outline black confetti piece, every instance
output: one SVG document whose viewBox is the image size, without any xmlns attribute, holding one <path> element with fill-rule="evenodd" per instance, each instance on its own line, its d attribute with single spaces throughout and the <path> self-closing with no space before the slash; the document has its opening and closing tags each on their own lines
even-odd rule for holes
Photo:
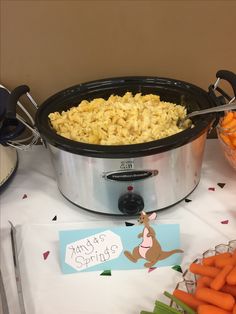
<svg viewBox="0 0 236 314">
<path fill-rule="evenodd" d="M 132 226 L 136 224 L 133 223 L 125 222 L 126 227 L 127 226 Z"/>
<path fill-rule="evenodd" d="M 217 183 L 217 185 L 223 189 L 225 185 L 225 183 Z"/>
<path fill-rule="evenodd" d="M 101 276 L 111 276 L 111 270 L 107 270 L 103 271 L 100 275 Z"/>
<path fill-rule="evenodd" d="M 53 217 L 55 218 L 51 219 L 54 221 L 58 220 L 57 219 L 57 215 Z"/>
<path fill-rule="evenodd" d="M 22 199 L 26 199 L 27 197 L 27 195 L 25 193 L 22 198 Z"/>
<path fill-rule="evenodd" d="M 175 265 L 171 268 L 179 272 L 183 273 L 182 269 L 180 265 Z"/>
<path fill-rule="evenodd" d="M 191 202 L 193 200 L 186 198 L 185 201 L 187 203 Z"/>
</svg>

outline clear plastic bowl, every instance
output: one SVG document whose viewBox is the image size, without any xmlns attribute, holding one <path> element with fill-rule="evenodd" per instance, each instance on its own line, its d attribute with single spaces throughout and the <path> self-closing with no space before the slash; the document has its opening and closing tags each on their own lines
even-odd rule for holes
<svg viewBox="0 0 236 314">
<path fill-rule="evenodd" d="M 218 125 L 216 129 L 217 129 L 217 133 L 220 144 L 224 153 L 224 155 L 229 164 L 236 170 L 236 146 L 233 145 L 231 140 L 229 139 L 232 139 L 236 141 L 236 130 L 234 131 L 230 131 L 227 129 L 222 127 L 221 124 L 222 120 L 220 120 Z"/>
<path fill-rule="evenodd" d="M 216 246 L 212 249 L 205 251 L 201 256 L 192 262 L 197 263 L 202 263 L 202 259 L 210 256 L 214 256 L 218 254 L 228 252 L 232 252 L 236 250 L 236 239 L 230 241 L 226 244 L 220 244 Z M 183 290 L 189 293 L 193 293 L 195 292 L 198 275 L 191 273 L 188 268 L 183 274 L 183 280 L 177 284 L 178 285 L 174 288 L 177 289 Z M 187 313 L 180 308 L 174 301 L 171 301 L 170 306 L 176 309 L 182 313 L 187 314 Z"/>
</svg>

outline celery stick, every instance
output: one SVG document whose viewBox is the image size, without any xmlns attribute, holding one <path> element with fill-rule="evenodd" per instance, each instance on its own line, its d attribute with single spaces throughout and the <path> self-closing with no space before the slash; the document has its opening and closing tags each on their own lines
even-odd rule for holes
<svg viewBox="0 0 236 314">
<path fill-rule="evenodd" d="M 178 305 L 185 311 L 189 314 L 196 314 L 196 312 L 191 308 L 177 298 L 166 291 L 164 293 L 165 297 L 166 296 L 172 300 Z"/>
<path fill-rule="evenodd" d="M 182 313 L 177 310 L 160 301 L 156 301 L 155 303 L 154 314 L 180 314 Z"/>
</svg>

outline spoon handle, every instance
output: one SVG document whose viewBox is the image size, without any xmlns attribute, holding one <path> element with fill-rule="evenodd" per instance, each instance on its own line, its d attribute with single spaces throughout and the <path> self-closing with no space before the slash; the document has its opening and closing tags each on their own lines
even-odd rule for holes
<svg viewBox="0 0 236 314">
<path fill-rule="evenodd" d="M 210 108 L 202 110 L 196 111 L 193 112 L 188 114 L 186 118 L 189 118 L 194 116 L 199 115 L 210 113 L 219 112 L 229 110 L 236 109 L 236 103 L 234 102 L 229 104 L 219 106 L 217 107 Z"/>
</svg>

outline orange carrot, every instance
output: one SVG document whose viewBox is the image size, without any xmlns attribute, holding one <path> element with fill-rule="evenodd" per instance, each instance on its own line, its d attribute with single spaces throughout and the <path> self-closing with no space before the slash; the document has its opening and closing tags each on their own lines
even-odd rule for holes
<svg viewBox="0 0 236 314">
<path fill-rule="evenodd" d="M 236 133 L 235 131 L 235 135 L 231 135 L 229 136 L 231 141 L 232 145 L 236 147 L 236 135 L 235 137 Z"/>
<path fill-rule="evenodd" d="M 236 314 L 236 304 L 233 309 L 233 313 L 231 314 Z"/>
<path fill-rule="evenodd" d="M 199 277 L 197 280 L 197 288 L 206 287 L 210 287 L 210 285 L 213 279 L 209 277 L 203 276 L 204 277 Z"/>
<path fill-rule="evenodd" d="M 230 265 L 226 265 L 218 274 L 213 280 L 210 285 L 211 288 L 215 290 L 219 290 L 224 286 L 226 282 L 226 278 L 232 270 L 233 268 L 233 266 L 229 264 Z"/>
<path fill-rule="evenodd" d="M 216 267 L 221 268 L 225 267 L 227 265 L 236 265 L 236 259 L 233 257 L 224 257 L 226 258 L 219 259 L 215 261 L 215 265 Z"/>
<path fill-rule="evenodd" d="M 234 267 L 231 271 L 226 278 L 226 281 L 228 285 L 236 285 L 236 266 L 234 266 Z"/>
<path fill-rule="evenodd" d="M 231 129 L 229 133 L 230 133 L 230 137 L 231 139 L 235 139 L 236 135 L 236 128 L 232 128 L 234 129 Z"/>
<path fill-rule="evenodd" d="M 208 288 L 200 288 L 196 290 L 195 297 L 201 301 L 217 306 L 225 310 L 230 311 L 232 310 L 235 303 L 235 300 L 233 296 L 227 293 L 222 292 L 218 291 Z"/>
<path fill-rule="evenodd" d="M 232 286 L 226 284 L 226 285 L 223 286 L 221 290 L 223 292 L 229 293 L 230 294 L 236 298 L 236 285 Z"/>
<path fill-rule="evenodd" d="M 220 136 L 224 143 L 232 148 L 234 148 L 234 147 L 231 142 L 230 137 L 229 139 L 228 135 L 221 133 L 220 132 Z"/>
<path fill-rule="evenodd" d="M 197 300 L 193 295 L 186 292 L 182 290 L 176 289 L 175 289 L 173 293 L 174 296 L 187 305 L 191 308 L 195 310 L 196 310 L 199 305 L 204 304 L 205 304 L 205 302 Z"/>
<path fill-rule="evenodd" d="M 204 258 L 203 257 L 202 263 L 203 265 L 208 266 L 214 266 L 216 256 L 214 255 L 215 256 L 211 256 Z"/>
<path fill-rule="evenodd" d="M 224 128 L 229 130 L 236 127 L 236 119 L 232 119 L 232 120 L 224 124 Z"/>
<path fill-rule="evenodd" d="M 234 119 L 234 113 L 232 112 L 228 112 L 224 117 L 221 123 L 221 124 L 224 128 L 226 124 L 230 122 Z"/>
<path fill-rule="evenodd" d="M 200 305 L 198 308 L 198 309 L 197 313 L 200 314 L 231 314 L 231 312 L 227 311 L 224 310 L 218 307 L 212 305 L 208 305 L 206 304 L 204 305 Z"/>
<path fill-rule="evenodd" d="M 227 252 L 223 253 L 217 255 L 211 256 L 204 258 L 203 257 L 202 263 L 203 265 L 208 266 L 213 266 L 215 265 L 215 261 L 220 259 L 222 258 L 231 257 L 231 253 Z"/>
<path fill-rule="evenodd" d="M 213 278 L 221 271 L 218 268 L 209 266 L 205 266 L 200 264 L 194 263 L 192 263 L 189 268 L 192 273 L 204 276 L 207 276 Z"/>
</svg>

